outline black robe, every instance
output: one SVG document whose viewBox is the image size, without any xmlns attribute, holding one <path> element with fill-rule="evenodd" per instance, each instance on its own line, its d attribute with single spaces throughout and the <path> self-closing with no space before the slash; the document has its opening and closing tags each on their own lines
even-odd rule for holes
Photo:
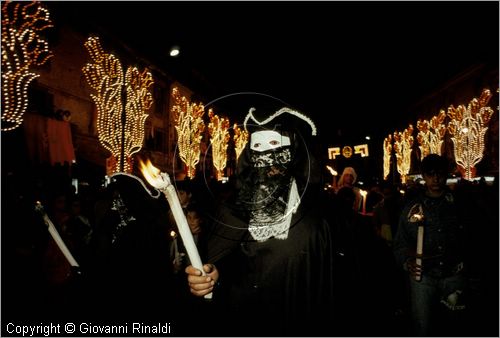
<svg viewBox="0 0 500 338">
<path fill-rule="evenodd" d="M 222 207 L 213 232 L 208 244 L 208 261 L 215 264 L 220 272 L 220 278 L 214 292 L 214 302 L 220 306 L 214 319 L 218 329 L 217 334 L 232 335 L 241 335 L 241 327 L 247 335 L 331 335 L 329 324 L 332 318 L 333 280 L 331 235 L 328 223 L 321 216 L 319 204 L 304 199 L 292 219 L 288 235 L 284 240 L 273 238 L 260 242 L 254 241 L 248 230 L 247 224 L 238 212 L 227 206 Z"/>
</svg>

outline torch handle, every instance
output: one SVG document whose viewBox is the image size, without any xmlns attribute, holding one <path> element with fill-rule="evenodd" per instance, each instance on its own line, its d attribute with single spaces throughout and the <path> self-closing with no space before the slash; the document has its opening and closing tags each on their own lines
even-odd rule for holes
<svg viewBox="0 0 500 338">
<path fill-rule="evenodd" d="M 422 261 L 421 256 L 423 253 L 423 245 L 424 229 L 423 225 L 420 224 L 418 227 L 417 238 L 417 246 L 416 251 L 417 255 L 419 255 L 416 259 L 416 264 L 420 266 L 422 265 Z M 421 279 L 421 271 L 415 278 L 418 281 L 422 280 Z"/>
<path fill-rule="evenodd" d="M 73 267 L 79 267 L 79 265 L 70 251 L 61 237 L 58 231 L 44 210 L 42 205 L 38 201 L 36 208 L 36 210 L 40 212 L 45 223 L 52 238 L 67 260 L 69 264 Z"/>
<path fill-rule="evenodd" d="M 192 234 L 181 206 L 174 186 L 169 184 L 164 191 L 165 195 L 170 206 L 182 240 L 187 252 L 190 261 L 193 267 L 199 269 L 202 273 L 202 275 L 206 275 L 203 269 L 203 265 L 197 248 L 193 238 Z M 205 295 L 206 299 L 212 299 L 212 293 Z"/>
</svg>

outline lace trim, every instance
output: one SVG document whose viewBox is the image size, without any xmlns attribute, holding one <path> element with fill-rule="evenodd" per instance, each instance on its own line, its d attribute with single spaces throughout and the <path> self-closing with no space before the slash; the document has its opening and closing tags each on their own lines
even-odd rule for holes
<svg viewBox="0 0 500 338">
<path fill-rule="evenodd" d="M 283 165 L 291 161 L 291 154 L 290 149 L 287 148 L 280 151 L 275 151 L 268 153 L 263 154 L 255 153 L 251 155 L 251 161 L 255 167 L 266 167 L 274 165 Z"/>
<path fill-rule="evenodd" d="M 249 231 L 253 239 L 262 242 L 272 237 L 282 240 L 287 239 L 292 216 L 297 210 L 300 203 L 300 198 L 295 180 L 293 180 L 291 184 L 286 212 L 280 217 L 269 222 L 262 222 L 262 219 L 257 220 L 256 214 L 249 222 Z"/>
</svg>

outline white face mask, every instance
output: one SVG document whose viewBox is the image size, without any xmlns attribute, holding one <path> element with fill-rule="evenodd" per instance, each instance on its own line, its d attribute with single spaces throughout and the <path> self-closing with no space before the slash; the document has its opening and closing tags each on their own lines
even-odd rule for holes
<svg viewBox="0 0 500 338">
<path fill-rule="evenodd" d="M 268 150 L 275 149 L 281 147 L 291 145 L 289 136 L 283 136 L 277 132 L 269 130 L 265 130 L 263 131 L 258 131 L 251 134 L 250 139 L 250 148 L 255 151 L 259 152 L 263 152 Z"/>
</svg>

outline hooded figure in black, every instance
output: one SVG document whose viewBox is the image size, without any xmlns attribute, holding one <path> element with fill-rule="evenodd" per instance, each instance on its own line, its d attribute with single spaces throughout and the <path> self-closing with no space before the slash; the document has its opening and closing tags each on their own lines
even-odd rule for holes
<svg viewBox="0 0 500 338">
<path fill-rule="evenodd" d="M 307 116 L 287 108 L 283 108 L 271 115 L 260 119 L 252 108 L 243 123 L 249 134 L 249 141 L 239 158 L 237 191 L 232 199 L 223 204 L 215 219 L 214 230 L 208 244 L 208 264 L 204 266 L 207 276 L 200 276 L 201 272 L 191 266 L 186 269 L 192 294 L 200 296 L 213 291 L 213 303 L 221 306 L 211 318 L 210 333 L 233 335 L 306 335 L 333 334 L 325 330 L 331 318 L 332 282 L 332 266 L 331 239 L 328 225 L 321 215 L 319 169 L 312 155 L 312 137 L 316 135 L 316 126 Z"/>
<path fill-rule="evenodd" d="M 141 179 L 132 175 L 120 173 L 111 176 L 111 183 L 106 190 L 106 195 L 96 203 L 97 225 L 92 243 L 93 255 L 89 269 L 91 293 L 88 298 L 88 308 L 93 309 L 87 313 L 86 319 L 104 320 L 137 321 L 172 320 L 175 304 L 175 295 L 172 283 L 172 272 L 169 255 L 170 240 L 167 215 L 169 208 L 166 200 L 159 191 L 149 190 Z"/>
</svg>

